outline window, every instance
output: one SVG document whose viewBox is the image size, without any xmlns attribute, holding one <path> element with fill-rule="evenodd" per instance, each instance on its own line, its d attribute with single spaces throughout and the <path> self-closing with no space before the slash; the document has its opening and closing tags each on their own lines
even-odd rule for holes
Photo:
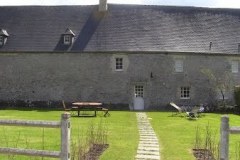
<svg viewBox="0 0 240 160">
<path fill-rule="evenodd" d="M 190 99 L 190 87 L 181 87 L 181 93 L 180 98 L 183 99 Z"/>
<path fill-rule="evenodd" d="M 128 70 L 129 62 L 128 55 L 127 55 L 123 53 L 116 53 L 118 54 L 113 54 L 110 58 L 110 66 L 112 71 L 117 74 L 122 74 L 122 73 L 127 71 Z"/>
<path fill-rule="evenodd" d="M 73 43 L 75 35 L 73 31 L 71 29 L 67 28 L 65 31 L 65 33 L 63 35 L 63 44 L 66 45 L 71 45 Z"/>
<path fill-rule="evenodd" d="M 118 71 L 122 71 L 123 69 L 123 58 L 115 58 L 116 66 L 116 70 Z"/>
<path fill-rule="evenodd" d="M 232 61 L 231 63 L 231 67 L 232 73 L 238 73 L 238 61 Z"/>
<path fill-rule="evenodd" d="M 183 72 L 183 60 L 182 59 L 179 59 L 175 60 L 175 72 Z"/>
<path fill-rule="evenodd" d="M 4 37 L 2 36 L 0 36 L 0 45 L 1 47 L 4 43 Z"/>
<path fill-rule="evenodd" d="M 143 97 L 144 93 L 144 87 L 141 85 L 136 85 L 135 88 L 135 97 Z"/>
<path fill-rule="evenodd" d="M 64 35 L 64 44 L 67 45 L 71 44 L 71 36 L 69 35 Z"/>
</svg>

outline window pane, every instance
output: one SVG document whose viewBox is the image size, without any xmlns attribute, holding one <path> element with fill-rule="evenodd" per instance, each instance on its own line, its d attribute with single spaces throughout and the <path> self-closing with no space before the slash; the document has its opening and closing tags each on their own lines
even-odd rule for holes
<svg viewBox="0 0 240 160">
<path fill-rule="evenodd" d="M 178 72 L 183 72 L 183 60 L 175 60 L 175 71 Z"/>
<path fill-rule="evenodd" d="M 144 93 L 144 89 L 142 85 L 138 85 L 136 86 L 135 87 L 135 97 L 143 97 Z"/>
<path fill-rule="evenodd" d="M 231 64 L 232 73 L 238 73 L 238 61 L 232 61 Z"/>
<path fill-rule="evenodd" d="M 64 38 L 64 44 L 70 44 L 71 42 L 71 37 L 69 35 L 65 35 Z"/>
<path fill-rule="evenodd" d="M 3 43 L 4 39 L 3 36 L 0 36 L 0 45 L 3 45 L 4 41 Z"/>
<path fill-rule="evenodd" d="M 116 70 L 122 70 L 123 68 L 123 58 L 118 58 L 114 59 L 116 60 Z"/>
<path fill-rule="evenodd" d="M 180 98 L 185 99 L 189 99 L 190 97 L 190 87 L 181 87 L 181 93 Z"/>
</svg>

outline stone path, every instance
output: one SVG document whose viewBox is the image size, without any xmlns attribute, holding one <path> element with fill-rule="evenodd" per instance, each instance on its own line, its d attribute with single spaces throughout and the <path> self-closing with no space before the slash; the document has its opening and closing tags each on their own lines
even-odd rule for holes
<svg viewBox="0 0 240 160">
<path fill-rule="evenodd" d="M 139 112 L 140 113 L 136 113 L 137 117 L 139 131 L 140 139 L 138 147 L 137 154 L 135 157 L 135 160 L 160 160 L 159 148 L 158 139 L 150 123 L 146 114 L 147 113 L 143 113 Z"/>
</svg>

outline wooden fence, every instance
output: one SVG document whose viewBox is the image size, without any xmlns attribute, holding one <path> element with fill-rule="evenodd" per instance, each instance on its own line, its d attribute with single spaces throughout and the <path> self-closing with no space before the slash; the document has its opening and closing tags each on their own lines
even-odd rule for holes
<svg viewBox="0 0 240 160">
<path fill-rule="evenodd" d="M 49 157 L 54 158 L 58 158 L 61 160 L 70 160 L 70 115 L 69 113 L 65 113 L 61 115 L 61 120 L 60 122 L 56 121 L 34 121 L 14 120 L 0 120 L 0 125 L 17 126 L 36 127 L 55 128 L 61 128 L 61 151 L 55 151 L 37 150 L 30 149 L 10 148 L 0 148 L 0 153 L 5 154 L 23 155 L 32 156 Z"/>
<path fill-rule="evenodd" d="M 220 160 L 228 160 L 229 158 L 229 134 L 240 134 L 240 127 L 230 127 L 229 124 L 229 117 L 225 115 L 221 117 L 221 122 L 220 137 L 221 135 L 220 140 Z"/>
</svg>

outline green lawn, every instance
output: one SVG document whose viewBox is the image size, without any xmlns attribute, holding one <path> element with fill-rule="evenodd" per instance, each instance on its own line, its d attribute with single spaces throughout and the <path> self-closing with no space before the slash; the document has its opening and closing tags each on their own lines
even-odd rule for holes
<svg viewBox="0 0 240 160">
<path fill-rule="evenodd" d="M 136 153 L 138 142 L 138 133 L 136 119 L 136 114 L 133 112 L 115 112 L 111 112 L 111 116 L 106 118 L 102 116 L 102 113 L 99 113 L 97 117 L 71 117 L 71 127 L 72 125 L 71 136 L 72 142 L 77 143 L 85 143 L 86 136 L 89 132 L 89 127 L 93 127 L 97 128 L 101 124 L 107 131 L 107 143 L 109 144 L 109 148 L 105 151 L 101 158 L 102 159 L 108 160 L 112 159 L 117 160 L 133 160 Z M 60 150 L 60 129 L 39 128 L 0 126 L 0 147 L 21 147 L 31 149 L 39 149 L 56 150 Z M 8 110 L 0 110 L 0 119 L 16 119 L 37 120 L 60 121 L 60 115 L 64 112 L 60 111 L 30 111 Z M 0 159 L 9 160 L 7 159 L 22 160 L 29 160 L 29 157 L 23 156 L 10 156 L 0 155 Z M 44 158 L 44 160 L 50 159 L 53 160 L 53 158 Z M 32 159 L 36 160 L 36 158 L 31 158 Z"/>
<path fill-rule="evenodd" d="M 206 129 L 207 126 L 210 126 L 212 134 L 216 136 L 216 144 L 219 140 L 220 130 L 220 124 L 221 114 L 213 114 L 207 113 L 202 117 L 195 120 L 189 120 L 185 118 L 187 117 L 174 116 L 174 118 L 170 112 L 149 112 L 148 115 L 153 128 L 154 128 L 155 132 L 158 136 L 160 142 L 161 148 L 161 160 L 194 160 L 194 157 L 192 153 L 192 149 L 194 146 L 195 137 L 196 133 L 196 128 L 198 127 L 202 133 L 202 137 L 205 137 Z M 240 135 L 230 135 L 230 159 L 235 160 L 235 156 L 236 146 L 240 141 Z M 236 115 L 229 115 L 230 119 L 230 126 L 240 126 L 240 117 Z M 240 151 L 238 148 L 238 155 Z"/>
<path fill-rule="evenodd" d="M 110 111 L 111 115 L 110 117 L 103 117 L 101 113 L 96 117 L 87 118 L 81 117 L 71 117 L 72 136 L 71 138 L 73 143 L 84 143 L 84 140 L 89 132 L 89 128 L 93 127 L 97 128 L 100 123 L 107 132 L 107 141 L 109 147 L 100 158 L 102 160 L 134 160 L 138 145 L 138 132 L 135 112 L 119 111 Z M 196 120 L 189 120 L 184 117 L 172 117 L 170 112 L 147 112 L 148 116 L 153 127 L 159 139 L 161 151 L 161 160 L 194 160 L 192 153 L 192 149 L 194 146 L 195 134 L 197 125 L 203 132 L 208 123 L 214 133 L 216 131 L 216 137 L 219 138 L 220 114 L 206 114 L 203 117 Z M 0 147 L 18 147 L 38 149 L 56 150 L 60 150 L 60 129 L 36 128 L 0 126 Z M 64 112 L 60 111 L 31 111 L 9 110 L 0 110 L 0 119 L 15 119 L 38 120 L 52 120 L 56 121 L 60 120 L 60 115 Z M 236 143 L 240 141 L 240 135 L 231 135 L 230 137 L 231 149 L 230 147 L 231 155 L 230 159 L 234 159 L 234 155 Z M 21 156 L 13 156 L 0 155 L 0 159 L 9 160 L 7 159 L 22 160 L 29 160 L 29 157 Z M 230 126 L 240 126 L 240 117 L 236 115 L 230 115 Z M 35 157 L 30 159 L 38 160 Z M 51 158 L 43 158 L 46 160 Z"/>
</svg>

